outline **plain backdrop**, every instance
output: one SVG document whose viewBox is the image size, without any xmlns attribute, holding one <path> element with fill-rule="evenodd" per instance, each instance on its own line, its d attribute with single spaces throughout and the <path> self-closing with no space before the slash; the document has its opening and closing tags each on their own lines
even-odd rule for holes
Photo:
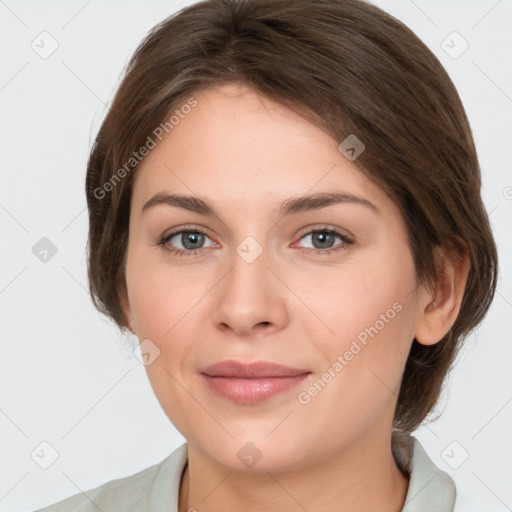
<svg viewBox="0 0 512 512">
<path fill-rule="evenodd" d="M 2 0 L 0 4 L 0 215 L 1 237 L 0 295 L 1 333 L 0 380 L 0 511 L 30 511 L 114 479 L 129 475 L 160 461 L 185 440 L 161 410 L 147 379 L 145 369 L 129 348 L 135 340 L 122 338 L 115 327 L 94 310 L 87 291 L 85 252 L 88 225 L 84 189 L 86 159 L 94 137 L 112 99 L 127 60 L 150 28 L 191 1 L 38 1 Z M 439 408 L 441 418 L 415 432 L 435 463 L 454 477 L 463 511 L 512 511 L 512 380 L 511 376 L 512 346 L 509 321 L 512 316 L 512 283 L 511 262 L 512 180 L 510 149 L 512 137 L 512 0 L 379 0 L 374 3 L 403 21 L 427 44 L 444 65 L 460 93 L 474 133 L 483 175 L 483 195 L 500 251 L 501 275 L 494 303 L 481 327 L 471 336 L 446 386 Z M 37 248 L 48 250 L 47 261 L 41 261 Z"/>
</svg>

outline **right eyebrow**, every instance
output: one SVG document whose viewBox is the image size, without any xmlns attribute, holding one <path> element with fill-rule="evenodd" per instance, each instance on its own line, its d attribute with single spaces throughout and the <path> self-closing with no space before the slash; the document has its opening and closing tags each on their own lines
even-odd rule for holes
<svg viewBox="0 0 512 512">
<path fill-rule="evenodd" d="M 159 192 L 146 202 L 142 208 L 141 213 L 143 213 L 152 208 L 158 205 L 166 205 L 183 209 L 205 215 L 214 215 L 218 216 L 218 214 L 213 206 L 208 202 L 196 197 L 172 194 L 168 194 L 163 192 Z"/>
</svg>

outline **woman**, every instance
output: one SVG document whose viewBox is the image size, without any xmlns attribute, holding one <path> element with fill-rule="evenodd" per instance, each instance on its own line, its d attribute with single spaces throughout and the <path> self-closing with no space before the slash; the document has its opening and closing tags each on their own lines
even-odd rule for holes
<svg viewBox="0 0 512 512">
<path fill-rule="evenodd" d="M 470 127 L 457 91 L 436 57 L 406 26 L 374 6 L 358 0 L 208 0 L 187 7 L 155 27 L 135 52 L 90 154 L 86 185 L 90 222 L 88 263 L 91 295 L 97 308 L 138 337 L 149 380 L 162 408 L 187 441 L 156 466 L 67 499 L 44 510 L 200 511 L 243 510 L 455 511 L 456 491 L 452 478 L 435 466 L 412 433 L 435 407 L 445 377 L 468 333 L 484 319 L 495 293 L 498 266 L 496 248 L 480 193 L 480 170 Z"/>
</svg>

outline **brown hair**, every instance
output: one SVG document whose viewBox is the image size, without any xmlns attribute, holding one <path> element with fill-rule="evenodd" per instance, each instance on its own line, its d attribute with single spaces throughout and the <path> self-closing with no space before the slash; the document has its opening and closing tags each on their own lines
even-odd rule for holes
<svg viewBox="0 0 512 512">
<path fill-rule="evenodd" d="M 153 28 L 141 43 L 127 65 L 123 79 L 92 147 L 87 169 L 86 190 L 89 213 L 88 272 L 90 291 L 95 306 L 123 329 L 128 328 L 122 305 L 126 294 L 125 266 L 131 195 L 137 164 L 133 153 L 146 145 L 156 130 L 177 107 L 203 88 L 238 82 L 249 86 L 255 91 L 298 112 L 340 142 L 352 133 L 365 144 L 365 150 L 353 163 L 385 191 L 399 207 L 406 223 L 408 240 L 413 253 L 418 281 L 433 286 L 438 274 L 433 251 L 438 245 L 468 256 L 471 264 L 461 308 L 454 325 L 439 343 L 425 347 L 414 339 L 404 372 L 395 413 L 394 432 L 410 433 L 418 427 L 438 402 L 442 384 L 465 338 L 484 319 L 495 293 L 498 267 L 497 252 L 485 207 L 480 196 L 481 182 L 479 165 L 470 126 L 456 88 L 436 57 L 407 26 L 388 14 L 363 0 L 205 0 L 182 9 Z"/>
</svg>

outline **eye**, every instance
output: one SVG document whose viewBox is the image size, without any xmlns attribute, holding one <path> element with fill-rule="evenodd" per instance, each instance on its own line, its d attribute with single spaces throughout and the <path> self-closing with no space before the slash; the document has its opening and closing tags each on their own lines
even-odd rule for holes
<svg viewBox="0 0 512 512">
<path fill-rule="evenodd" d="M 206 238 L 210 239 L 206 233 L 197 229 L 192 230 L 182 230 L 171 233 L 162 238 L 158 241 L 158 245 L 164 246 L 169 252 L 180 256 L 190 256 L 197 255 L 198 251 L 204 247 L 203 245 Z M 175 244 L 181 244 L 181 247 L 177 246 Z"/>
<path fill-rule="evenodd" d="M 346 249 L 348 244 L 349 245 L 354 242 L 347 235 L 335 229 L 320 228 L 312 230 L 301 236 L 300 240 L 307 239 L 309 236 L 313 245 L 312 250 L 317 253 L 325 254 L 329 254 L 334 251 Z M 333 245 L 337 237 L 342 243 L 337 245 Z"/>
</svg>

